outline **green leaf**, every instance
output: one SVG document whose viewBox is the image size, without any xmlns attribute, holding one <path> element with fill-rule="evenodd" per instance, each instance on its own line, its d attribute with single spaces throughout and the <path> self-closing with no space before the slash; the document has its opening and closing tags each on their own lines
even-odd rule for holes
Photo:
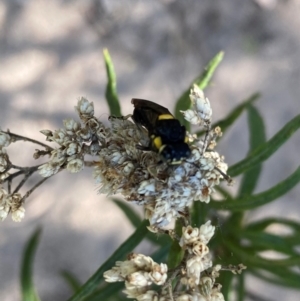
<svg viewBox="0 0 300 301">
<path fill-rule="evenodd" d="M 33 266 L 35 253 L 38 245 L 41 234 L 41 228 L 37 228 L 31 236 L 28 241 L 26 245 L 23 253 L 23 257 L 21 267 L 21 276 L 20 274 L 21 282 L 21 293 L 23 301 L 39 301 L 40 299 L 37 294 L 34 286 L 33 279 Z"/>
<path fill-rule="evenodd" d="M 125 201 L 119 200 L 115 198 L 112 198 L 112 201 L 122 210 L 125 215 L 129 220 L 134 227 L 136 228 L 141 224 L 142 220 L 137 213 L 133 210 L 132 206 L 128 205 Z M 146 234 L 146 239 L 157 245 L 163 246 L 164 245 L 170 241 L 170 237 L 166 235 L 158 235 L 154 233 L 148 232 L 147 236 Z"/>
<path fill-rule="evenodd" d="M 269 266 L 271 267 L 266 267 L 264 270 L 256 269 L 250 267 L 248 271 L 257 277 L 274 284 L 292 288 L 300 290 L 299 282 L 300 280 L 300 274 L 288 268 L 283 267 L 279 267 L 281 268 Z M 268 273 L 265 272 L 267 271 Z"/>
<path fill-rule="evenodd" d="M 207 204 L 204 203 L 199 201 L 194 201 L 193 204 L 191 212 L 191 225 L 194 227 L 200 227 L 203 223 L 204 225 L 206 218 L 207 220 L 208 210 L 209 209 L 207 205 Z"/>
<path fill-rule="evenodd" d="M 135 228 L 139 226 L 141 224 L 142 220 L 137 213 L 133 210 L 132 206 L 129 205 L 124 201 L 119 200 L 115 198 L 112 198 L 112 201 L 120 208 L 131 223 Z"/>
<path fill-rule="evenodd" d="M 268 141 L 257 148 L 248 156 L 244 159 L 232 166 L 228 170 L 228 174 L 232 177 L 236 176 L 252 168 L 256 165 L 266 160 L 298 130 L 300 126 L 300 115 L 298 115 L 289 122 L 276 134 Z"/>
<path fill-rule="evenodd" d="M 107 299 L 113 296 L 115 297 L 117 293 L 119 293 L 123 288 L 124 290 L 124 282 L 118 282 L 116 283 L 107 283 L 104 287 L 100 289 L 95 291 L 94 293 L 90 295 L 86 298 L 80 300 L 88 301 L 109 300 Z"/>
<path fill-rule="evenodd" d="M 258 147 L 266 141 L 265 128 L 263 120 L 256 108 L 249 104 L 248 109 L 248 118 L 250 145 L 249 154 Z M 243 176 L 240 187 L 239 193 L 239 197 L 246 195 L 251 195 L 255 188 L 262 168 L 261 164 L 257 164 L 257 165 L 247 171 Z"/>
<path fill-rule="evenodd" d="M 170 250 L 167 264 L 169 269 L 175 268 L 181 261 L 183 257 L 184 253 L 177 240 L 173 240 Z M 182 233 L 182 225 L 179 219 L 175 223 L 175 232 L 178 237 L 180 237 Z"/>
<path fill-rule="evenodd" d="M 221 210 L 241 211 L 255 208 L 256 207 L 264 205 L 276 199 L 285 194 L 300 182 L 300 167 L 299 167 L 294 173 L 284 180 L 275 186 L 268 190 L 258 194 L 250 196 L 246 196 L 241 198 L 237 200 L 228 200 L 220 202 L 218 201 L 212 201 L 210 204 L 213 208 Z"/>
<path fill-rule="evenodd" d="M 218 278 L 218 282 L 222 284 L 222 293 L 224 297 L 225 300 L 230 300 L 230 295 L 232 288 L 232 283 L 234 275 L 230 272 L 224 273 L 226 272 L 222 272 L 221 274 L 220 272 L 220 277 Z"/>
<path fill-rule="evenodd" d="M 242 275 L 238 275 L 237 280 L 237 301 L 244 301 L 245 299 L 245 273 L 240 274 Z"/>
<path fill-rule="evenodd" d="M 167 264 L 170 269 L 172 269 L 176 267 L 181 261 L 183 257 L 183 253 L 184 254 L 182 249 L 179 245 L 177 241 L 174 240 L 172 245 L 170 249 L 168 260 Z"/>
<path fill-rule="evenodd" d="M 171 242 L 170 240 L 167 244 L 166 242 L 164 246 L 160 248 L 156 251 L 150 256 L 154 261 L 159 263 L 164 262 L 165 262 L 168 254 L 169 254 L 171 246 Z"/>
<path fill-rule="evenodd" d="M 64 271 L 61 271 L 61 275 L 68 284 L 70 288 L 71 288 L 74 293 L 78 291 L 81 285 L 80 281 L 77 278 L 77 277 L 70 272 L 66 270 L 62 270 Z"/>
<path fill-rule="evenodd" d="M 275 269 L 275 268 L 279 268 L 290 267 L 300 264 L 300 258 L 298 254 L 295 256 L 291 256 L 285 259 L 269 259 L 263 258 L 257 254 L 253 255 L 253 248 L 244 246 L 237 245 L 236 242 L 231 241 L 227 240 L 222 241 L 230 251 L 236 260 L 241 260 L 243 264 L 248 267 L 255 268 L 259 268 L 266 269 L 271 267 Z"/>
<path fill-rule="evenodd" d="M 249 141 L 250 143 L 250 148 L 249 153 L 255 149 L 266 141 L 265 127 L 263 119 L 258 110 L 251 104 L 247 107 L 248 117 L 248 121 L 250 137 Z"/>
<path fill-rule="evenodd" d="M 110 111 L 110 115 L 117 116 L 122 116 L 118 97 L 117 88 L 116 76 L 113 63 L 109 52 L 107 49 L 104 49 L 103 52 L 104 59 L 107 73 L 108 81 L 105 94 L 106 98 Z"/>
<path fill-rule="evenodd" d="M 244 231 L 257 232 L 262 232 L 268 227 L 271 225 L 280 225 L 292 232 L 291 234 L 287 235 L 284 236 L 285 242 L 288 244 L 296 246 L 300 245 L 300 223 L 288 219 L 276 218 L 268 218 L 261 221 L 254 222 L 250 224 L 245 227 Z"/>
<path fill-rule="evenodd" d="M 110 269 L 114 266 L 116 261 L 120 260 L 133 250 L 144 238 L 148 234 L 148 230 L 146 226 L 149 224 L 145 219 L 140 225 L 132 235 L 116 250 L 106 262 L 102 264 L 99 268 L 80 289 L 75 295 L 68 299 L 70 301 L 80 301 L 95 291 L 100 283 L 103 279 L 103 273 Z"/>
<path fill-rule="evenodd" d="M 231 126 L 244 111 L 244 110 L 248 108 L 249 105 L 255 101 L 260 97 L 260 93 L 256 93 L 252 95 L 247 99 L 233 109 L 228 115 L 228 116 L 223 119 L 216 122 L 212 125 L 212 129 L 218 126 L 222 129 L 223 135 L 224 136 L 225 131 Z M 201 136 L 206 132 L 204 131 L 198 131 L 200 132 L 196 132 L 197 136 Z"/>
<path fill-rule="evenodd" d="M 215 186 L 214 189 L 225 199 L 233 199 L 232 195 L 231 194 L 228 190 L 223 187 L 219 186 Z"/>
<path fill-rule="evenodd" d="M 300 232 L 300 223 L 293 221 L 289 219 L 281 218 L 267 218 L 262 220 L 254 222 L 253 222 L 245 227 L 245 230 L 248 231 L 248 230 L 255 231 L 262 231 L 268 227 L 269 226 L 275 224 L 283 225 L 283 226 L 291 228 L 292 230 L 293 231 L 297 233 Z"/>
<path fill-rule="evenodd" d="M 156 245 L 160 245 L 158 246 L 163 247 L 167 244 L 171 244 L 172 240 L 169 235 L 165 234 L 162 234 L 158 235 L 155 233 L 149 232 L 146 237 L 146 239 L 150 241 Z"/>
<path fill-rule="evenodd" d="M 286 238 L 273 234 L 263 232 L 251 231 L 241 231 L 238 236 L 241 239 L 248 239 L 251 246 L 255 249 L 259 247 L 260 249 L 263 248 L 264 250 L 268 250 L 280 252 L 290 256 L 295 256 L 298 254 L 294 251 L 297 246 L 298 245 L 292 245 L 294 244 L 288 242 Z"/>
<path fill-rule="evenodd" d="M 189 97 L 190 91 L 191 88 L 194 83 L 198 85 L 200 89 L 204 90 L 209 83 L 218 65 L 219 65 L 223 58 L 224 54 L 224 52 L 219 52 L 208 64 L 205 68 L 203 72 L 196 78 L 190 86 L 179 98 L 176 104 L 175 111 L 175 115 L 177 119 L 181 122 L 181 124 L 185 125 L 188 130 L 190 126 L 189 124 L 183 117 L 182 113 L 180 113 L 181 110 L 185 110 L 189 109 L 190 105 L 190 101 Z"/>
</svg>

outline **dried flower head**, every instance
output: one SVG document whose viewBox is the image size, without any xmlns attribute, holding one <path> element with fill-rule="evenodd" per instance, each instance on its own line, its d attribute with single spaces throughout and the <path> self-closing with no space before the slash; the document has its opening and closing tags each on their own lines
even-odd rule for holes
<svg viewBox="0 0 300 301">
<path fill-rule="evenodd" d="M 46 130 L 41 131 L 47 138 L 45 140 L 55 142 L 59 145 L 59 147 L 51 151 L 51 157 L 49 161 L 39 167 L 40 173 L 43 177 L 49 177 L 55 174 L 62 169 L 66 169 L 72 173 L 76 173 L 80 171 L 84 168 L 84 155 L 96 155 L 100 148 L 100 144 L 104 142 L 103 138 L 103 134 L 105 131 L 104 127 L 101 122 L 94 117 L 94 108 L 93 103 L 82 97 L 75 108 L 78 113 L 81 123 L 71 119 L 67 119 L 63 121 L 65 127 L 54 131 Z"/>
<path fill-rule="evenodd" d="M 163 285 L 167 278 L 167 271 L 168 273 L 167 265 L 155 263 L 151 258 L 142 254 L 131 254 L 128 256 L 128 260 L 122 262 L 120 261 L 116 262 L 116 266 L 109 270 L 104 273 L 104 277 L 107 282 L 125 281 L 126 290 L 124 291 L 127 295 L 128 298 L 136 298 L 140 296 L 145 294 L 149 289 L 149 287 L 152 283 L 158 285 Z"/>
<path fill-rule="evenodd" d="M 45 152 L 50 155 L 50 160 L 39 167 L 39 173 L 44 177 L 49 177 L 64 169 L 76 174 L 85 167 L 85 155 L 97 155 L 99 159 L 95 163 L 94 178 L 100 186 L 99 192 L 109 195 L 122 194 L 127 201 L 144 206 L 146 218 L 150 220 L 150 225 L 159 228 L 168 225 L 172 220 L 182 216 L 186 210 L 194 201 L 209 202 L 215 186 L 226 176 L 227 166 L 223 157 L 213 150 L 216 145 L 216 138 L 221 135 L 221 130 L 210 130 L 212 112 L 209 101 L 195 84 L 191 90 L 190 96 L 193 107 L 184 113 L 185 117 L 192 122 L 203 126 L 208 130 L 203 141 L 194 136 L 188 133 L 184 142 L 189 142 L 190 157 L 182 159 L 181 163 L 172 165 L 167 162 L 162 162 L 160 155 L 156 152 L 143 150 L 150 145 L 149 136 L 146 129 L 125 118 L 110 118 L 110 127 L 105 127 L 94 115 L 94 107 L 93 103 L 82 97 L 75 108 L 80 118 L 80 122 L 70 119 L 64 120 L 64 127 L 53 131 L 47 130 L 42 131 L 48 141 L 55 142 L 58 146 Z M 4 172 L 8 162 L 3 149 L 0 158 L 0 170 Z M 5 134 L 0 137 L 2 145 L 8 145 L 10 137 Z M 37 150 L 36 159 L 44 153 Z"/>
<path fill-rule="evenodd" d="M 207 125 L 211 123 L 212 111 L 209 100 L 205 96 L 203 91 L 195 84 L 194 84 L 190 92 L 190 97 L 192 104 L 192 108 L 185 111 L 181 111 L 183 114 L 186 120 L 193 124 L 203 125 Z"/>
<path fill-rule="evenodd" d="M 214 229 L 210 221 L 198 228 L 184 227 L 181 242 L 184 240 L 186 244 L 179 243 L 183 250 L 188 251 L 187 248 L 191 249 L 200 246 L 201 252 L 184 252 L 184 258 L 178 266 L 168 273 L 167 265 L 155 263 L 150 257 L 140 254 L 130 254 L 126 261 L 118 261 L 114 267 L 104 273 L 104 277 L 107 282 L 111 282 L 124 281 L 126 289 L 123 291 L 127 296 L 127 298 L 132 298 L 138 300 L 150 300 L 157 301 L 164 300 L 193 301 L 197 300 L 202 301 L 222 301 L 224 298 L 221 292 L 221 285 L 217 284 L 216 280 L 219 276 L 219 272 L 221 269 L 221 265 L 212 266 L 212 262 L 208 253 L 208 246 L 200 239 L 203 239 L 208 242 L 212 235 Z M 152 290 L 151 284 L 162 286 L 160 289 Z M 230 271 L 238 268 L 231 266 Z M 171 285 L 177 282 L 176 286 Z"/>
<path fill-rule="evenodd" d="M 23 218 L 25 214 L 25 209 L 22 205 L 22 198 L 20 194 L 18 193 L 8 194 L 6 190 L 0 186 L 0 220 L 4 221 L 10 212 L 11 214 L 12 220 L 16 222 L 20 222 Z"/>
<path fill-rule="evenodd" d="M 182 232 L 182 236 L 179 243 L 181 247 L 185 249 L 189 249 L 190 253 L 193 253 L 194 244 L 195 245 L 203 244 L 206 245 L 214 235 L 215 227 L 211 225 L 211 221 L 207 221 L 206 223 L 199 228 L 194 228 L 191 226 L 183 227 Z"/>
<path fill-rule="evenodd" d="M 149 145 L 149 137 L 145 130 L 129 120 L 120 118 L 110 118 L 111 128 L 106 128 L 104 137 L 105 141 L 99 151 L 99 158 L 93 176 L 100 185 L 99 192 L 109 195 L 121 193 L 127 201 L 139 204 L 144 206 L 146 219 L 149 219 L 151 225 L 161 227 L 166 226 L 171 220 L 181 216 L 185 209 L 195 201 L 209 203 L 211 195 L 214 191 L 214 186 L 219 184 L 227 170 L 227 165 L 222 157 L 215 151 L 203 149 L 204 142 L 200 145 L 190 145 L 191 153 L 190 157 L 184 160 L 178 165 L 170 165 L 165 162 L 161 163 L 161 157 L 155 152 L 146 152 L 137 148 L 137 145 L 145 146 Z M 194 113 L 197 117 L 200 124 L 208 125 L 210 121 L 209 101 L 194 87 L 191 93 L 191 98 L 194 105 Z M 217 136 L 213 132 L 210 136 L 212 142 Z M 189 135 L 189 140 L 193 140 L 193 136 Z"/>
<path fill-rule="evenodd" d="M 3 147 L 3 149 L 0 149 L 0 173 L 4 173 L 7 170 L 8 166 L 8 154 L 7 156 L 6 151 Z"/>
<path fill-rule="evenodd" d="M 0 149 L 6 147 L 8 147 L 11 142 L 11 138 L 9 134 L 5 133 L 0 130 Z"/>
</svg>

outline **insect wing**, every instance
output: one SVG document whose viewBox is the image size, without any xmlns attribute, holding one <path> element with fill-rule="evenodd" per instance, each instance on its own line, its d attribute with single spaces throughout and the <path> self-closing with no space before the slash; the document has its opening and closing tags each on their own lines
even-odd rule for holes
<svg viewBox="0 0 300 301">
<path fill-rule="evenodd" d="M 133 98 L 131 101 L 135 108 L 138 108 L 151 111 L 157 115 L 158 116 L 164 114 L 168 114 L 173 116 L 169 111 L 168 109 L 154 102 L 148 100 Z"/>
<path fill-rule="evenodd" d="M 136 124 L 144 126 L 148 131 L 150 135 L 154 133 L 155 133 L 156 130 L 158 117 L 161 115 L 168 114 L 172 116 L 173 116 L 169 111 L 168 109 L 153 102 L 147 100 L 141 99 L 132 99 L 132 101 L 131 101 L 135 108 L 133 114 L 132 118 Z"/>
</svg>

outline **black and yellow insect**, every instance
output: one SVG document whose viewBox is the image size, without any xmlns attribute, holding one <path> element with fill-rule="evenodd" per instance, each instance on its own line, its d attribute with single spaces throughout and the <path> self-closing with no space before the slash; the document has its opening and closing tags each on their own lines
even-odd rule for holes
<svg viewBox="0 0 300 301">
<path fill-rule="evenodd" d="M 133 121 L 139 126 L 146 128 L 149 134 L 150 142 L 148 146 L 139 146 L 140 149 L 145 150 L 151 150 L 159 153 L 163 160 L 171 164 L 180 164 L 182 160 L 189 157 L 191 153 L 190 147 L 187 143 L 186 130 L 185 126 L 182 126 L 179 121 L 170 113 L 168 109 L 156 103 L 147 100 L 134 98 L 131 102 L 134 106 L 134 109 L 132 117 Z"/>
</svg>

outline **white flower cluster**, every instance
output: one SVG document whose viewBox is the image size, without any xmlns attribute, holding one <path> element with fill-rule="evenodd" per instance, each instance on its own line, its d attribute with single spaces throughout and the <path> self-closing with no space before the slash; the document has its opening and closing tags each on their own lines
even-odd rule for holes
<svg viewBox="0 0 300 301">
<path fill-rule="evenodd" d="M 208 125 L 211 123 L 212 111 L 209 100 L 205 96 L 202 90 L 195 84 L 194 83 L 193 87 L 190 92 L 190 97 L 193 107 L 192 109 L 189 109 L 185 111 L 181 111 L 183 114 L 185 119 L 191 123 L 192 124 L 204 125 Z"/>
<path fill-rule="evenodd" d="M 99 152 L 99 158 L 95 168 L 94 177 L 101 186 L 99 192 L 111 195 L 121 193 L 127 200 L 144 206 L 146 218 L 149 219 L 151 226 L 162 227 L 170 223 L 173 219 L 181 216 L 184 209 L 196 201 L 208 203 L 211 195 L 214 191 L 214 186 L 219 184 L 227 170 L 227 165 L 222 157 L 211 147 L 216 145 L 214 140 L 220 133 L 220 129 L 215 130 L 209 143 L 209 150 L 199 145 L 190 145 L 192 155 L 179 165 L 157 164 L 161 159 L 158 153 L 141 151 L 135 145 L 149 146 L 149 139 L 146 131 L 127 119 L 110 118 L 111 128 L 106 128 L 106 142 Z M 207 124 L 210 120 L 211 112 L 208 100 L 198 90 L 195 85 L 191 92 L 191 99 L 195 104 L 194 115 Z"/>
<path fill-rule="evenodd" d="M 207 297 L 197 292 L 193 292 L 193 291 L 189 293 L 185 293 L 181 295 L 174 299 L 174 300 L 179 301 L 225 301 L 224 296 L 215 289 L 212 289 L 216 291 L 215 293 L 211 293 L 210 296 Z M 171 299 L 164 299 L 163 301 L 167 300 L 169 301 Z M 160 298 L 159 301 L 161 301 Z M 150 301 L 150 299 L 148 300 Z"/>
<path fill-rule="evenodd" d="M 126 118 L 110 118 L 111 127 L 105 127 L 94 115 L 94 105 L 85 98 L 81 98 L 75 108 L 78 113 L 81 122 L 70 119 L 64 121 L 64 127 L 55 131 L 45 130 L 41 131 L 46 137 L 47 141 L 55 142 L 60 146 L 43 152 L 50 154 L 50 160 L 39 167 L 39 173 L 44 177 L 49 177 L 55 174 L 60 170 L 65 168 L 73 173 L 81 171 L 85 166 L 84 155 L 97 155 L 99 159 L 95 164 L 94 176 L 97 183 L 101 185 L 99 192 L 111 195 L 121 193 L 127 200 L 144 206 L 146 216 L 152 226 L 159 227 L 165 226 L 173 220 L 181 216 L 185 209 L 195 201 L 209 203 L 211 195 L 214 191 L 214 186 L 219 184 L 220 180 L 225 176 L 227 165 L 224 160 L 213 148 L 215 144 L 215 138 L 220 134 L 216 131 L 210 138 L 209 148 L 197 145 L 190 145 L 191 156 L 178 165 L 170 165 L 166 163 L 158 164 L 161 159 L 160 155 L 152 151 L 147 152 L 138 148 L 137 145 L 149 146 L 149 138 L 146 130 Z M 194 108 L 187 115 L 191 116 L 191 112 L 198 118 L 198 122 L 206 125 L 210 124 L 211 112 L 209 102 L 195 85 L 190 95 Z M 11 137 L 5 133 L 0 134 L 0 171 L 3 177 L 9 163 L 5 148 L 11 142 Z M 189 141 L 194 140 L 193 136 L 189 135 Z"/>
<path fill-rule="evenodd" d="M 0 186 L 0 220 L 3 221 L 7 217 L 10 212 L 11 214 L 12 220 L 16 222 L 20 222 L 23 218 L 25 214 L 25 209 L 22 205 L 21 197 L 20 193 L 8 194 L 6 190 Z"/>
<path fill-rule="evenodd" d="M 226 174 L 227 166 L 217 152 L 212 151 L 206 152 L 201 157 L 201 150 L 192 146 L 192 154 L 190 158 L 177 167 L 173 167 L 173 170 L 169 173 L 169 177 L 163 182 L 154 178 L 141 182 L 137 190 L 140 199 L 143 198 L 145 202 L 146 216 L 150 221 L 150 225 L 163 226 L 168 224 L 173 218 L 177 218 L 184 209 L 189 206 L 195 201 L 199 201 L 209 203 L 210 199 L 210 195 L 214 192 L 214 186 L 219 184 L 222 177 L 217 168 Z"/>
<path fill-rule="evenodd" d="M 0 185 L 0 220 L 3 221 L 8 215 L 10 212 L 13 221 L 20 222 L 25 214 L 25 210 L 23 206 L 22 208 L 21 195 L 18 193 L 8 194 L 6 190 Z M 5 148 L 9 146 L 11 142 L 11 138 L 9 134 L 0 131 L 0 182 L 4 181 L 9 175 L 7 171 L 9 167 L 9 158 Z"/>
<path fill-rule="evenodd" d="M 179 244 L 185 252 L 185 259 L 177 269 L 177 276 L 168 280 L 170 283 L 166 283 L 167 277 L 167 266 L 163 264 L 157 264 L 149 257 L 139 254 L 130 254 L 128 260 L 121 262 L 116 262 L 116 266 L 104 273 L 104 277 L 107 282 L 125 281 L 126 293 L 128 298 L 133 298 L 141 301 L 225 301 L 221 291 L 221 285 L 214 283 L 222 266 L 218 265 L 212 268 L 212 263 L 208 255 L 209 251 L 207 244 L 214 234 L 215 228 L 209 221 L 199 228 L 187 227 L 183 227 L 182 235 Z M 160 291 L 151 290 L 150 284 L 162 285 L 165 284 Z M 176 279 L 178 283 L 173 289 L 171 283 Z M 204 276 L 200 274 L 205 271 Z"/>
<path fill-rule="evenodd" d="M 186 276 L 181 279 L 181 282 L 185 285 L 193 289 L 194 289 L 199 285 L 201 272 L 208 269 L 208 268 L 212 267 L 212 262 L 209 255 L 209 249 L 207 244 L 214 234 L 215 228 L 216 227 L 212 226 L 210 221 L 198 228 L 194 228 L 190 226 L 183 227 L 182 236 L 179 243 L 183 250 L 187 250 L 189 254 L 186 264 Z"/>
<path fill-rule="evenodd" d="M 166 226 L 173 218 L 177 218 L 186 207 L 191 205 L 193 201 L 209 202 L 211 193 L 214 191 L 213 186 L 218 185 L 223 176 L 216 168 L 226 174 L 227 166 L 217 152 L 212 151 L 206 152 L 201 156 L 201 150 L 195 146 L 191 146 L 192 150 L 192 155 L 184 162 L 177 166 L 170 166 L 166 164 L 156 164 L 160 160 L 159 155 L 153 152 L 147 152 L 141 151 L 136 148 L 136 144 L 141 143 L 148 136 L 141 137 L 141 134 L 136 125 L 127 120 L 111 119 L 113 130 L 108 136 L 109 138 L 106 143 L 107 147 L 100 150 L 97 165 L 94 174 L 97 183 L 101 184 L 100 193 L 114 194 L 121 193 L 129 201 L 144 205 L 145 208 L 146 218 L 150 220 L 150 225 L 161 226 Z"/>
<path fill-rule="evenodd" d="M 8 175 L 6 172 L 8 167 L 9 159 L 9 158 L 6 151 L 6 147 L 8 147 L 9 146 L 11 142 L 11 138 L 9 134 L 5 133 L 0 130 L 0 181 L 5 179 Z"/>
<path fill-rule="evenodd" d="M 53 132 L 49 130 L 40 131 L 47 137 L 47 141 L 56 142 L 60 147 L 51 151 L 51 156 L 50 161 L 40 166 L 40 174 L 44 177 L 49 177 L 57 173 L 61 169 L 65 168 L 71 172 L 74 173 L 81 171 L 84 167 L 84 155 L 88 154 L 92 155 L 96 155 L 100 148 L 99 142 L 103 141 L 103 136 L 104 128 L 102 124 L 98 119 L 94 117 L 94 108 L 93 103 L 82 97 L 75 108 L 76 109 L 81 120 L 81 124 L 73 119 L 64 120 L 64 127 Z"/>
<path fill-rule="evenodd" d="M 148 299 L 144 296 L 153 296 L 157 294 L 154 290 L 149 290 L 151 284 L 162 285 L 164 284 L 167 278 L 167 265 L 155 263 L 150 257 L 140 254 L 133 254 L 128 255 L 128 260 L 124 261 L 120 261 L 116 262 L 116 266 L 109 270 L 104 273 L 104 277 L 107 282 L 125 281 L 125 285 L 126 289 L 124 292 L 128 298 L 134 298 L 140 301 L 149 300 L 153 299 Z"/>
</svg>

